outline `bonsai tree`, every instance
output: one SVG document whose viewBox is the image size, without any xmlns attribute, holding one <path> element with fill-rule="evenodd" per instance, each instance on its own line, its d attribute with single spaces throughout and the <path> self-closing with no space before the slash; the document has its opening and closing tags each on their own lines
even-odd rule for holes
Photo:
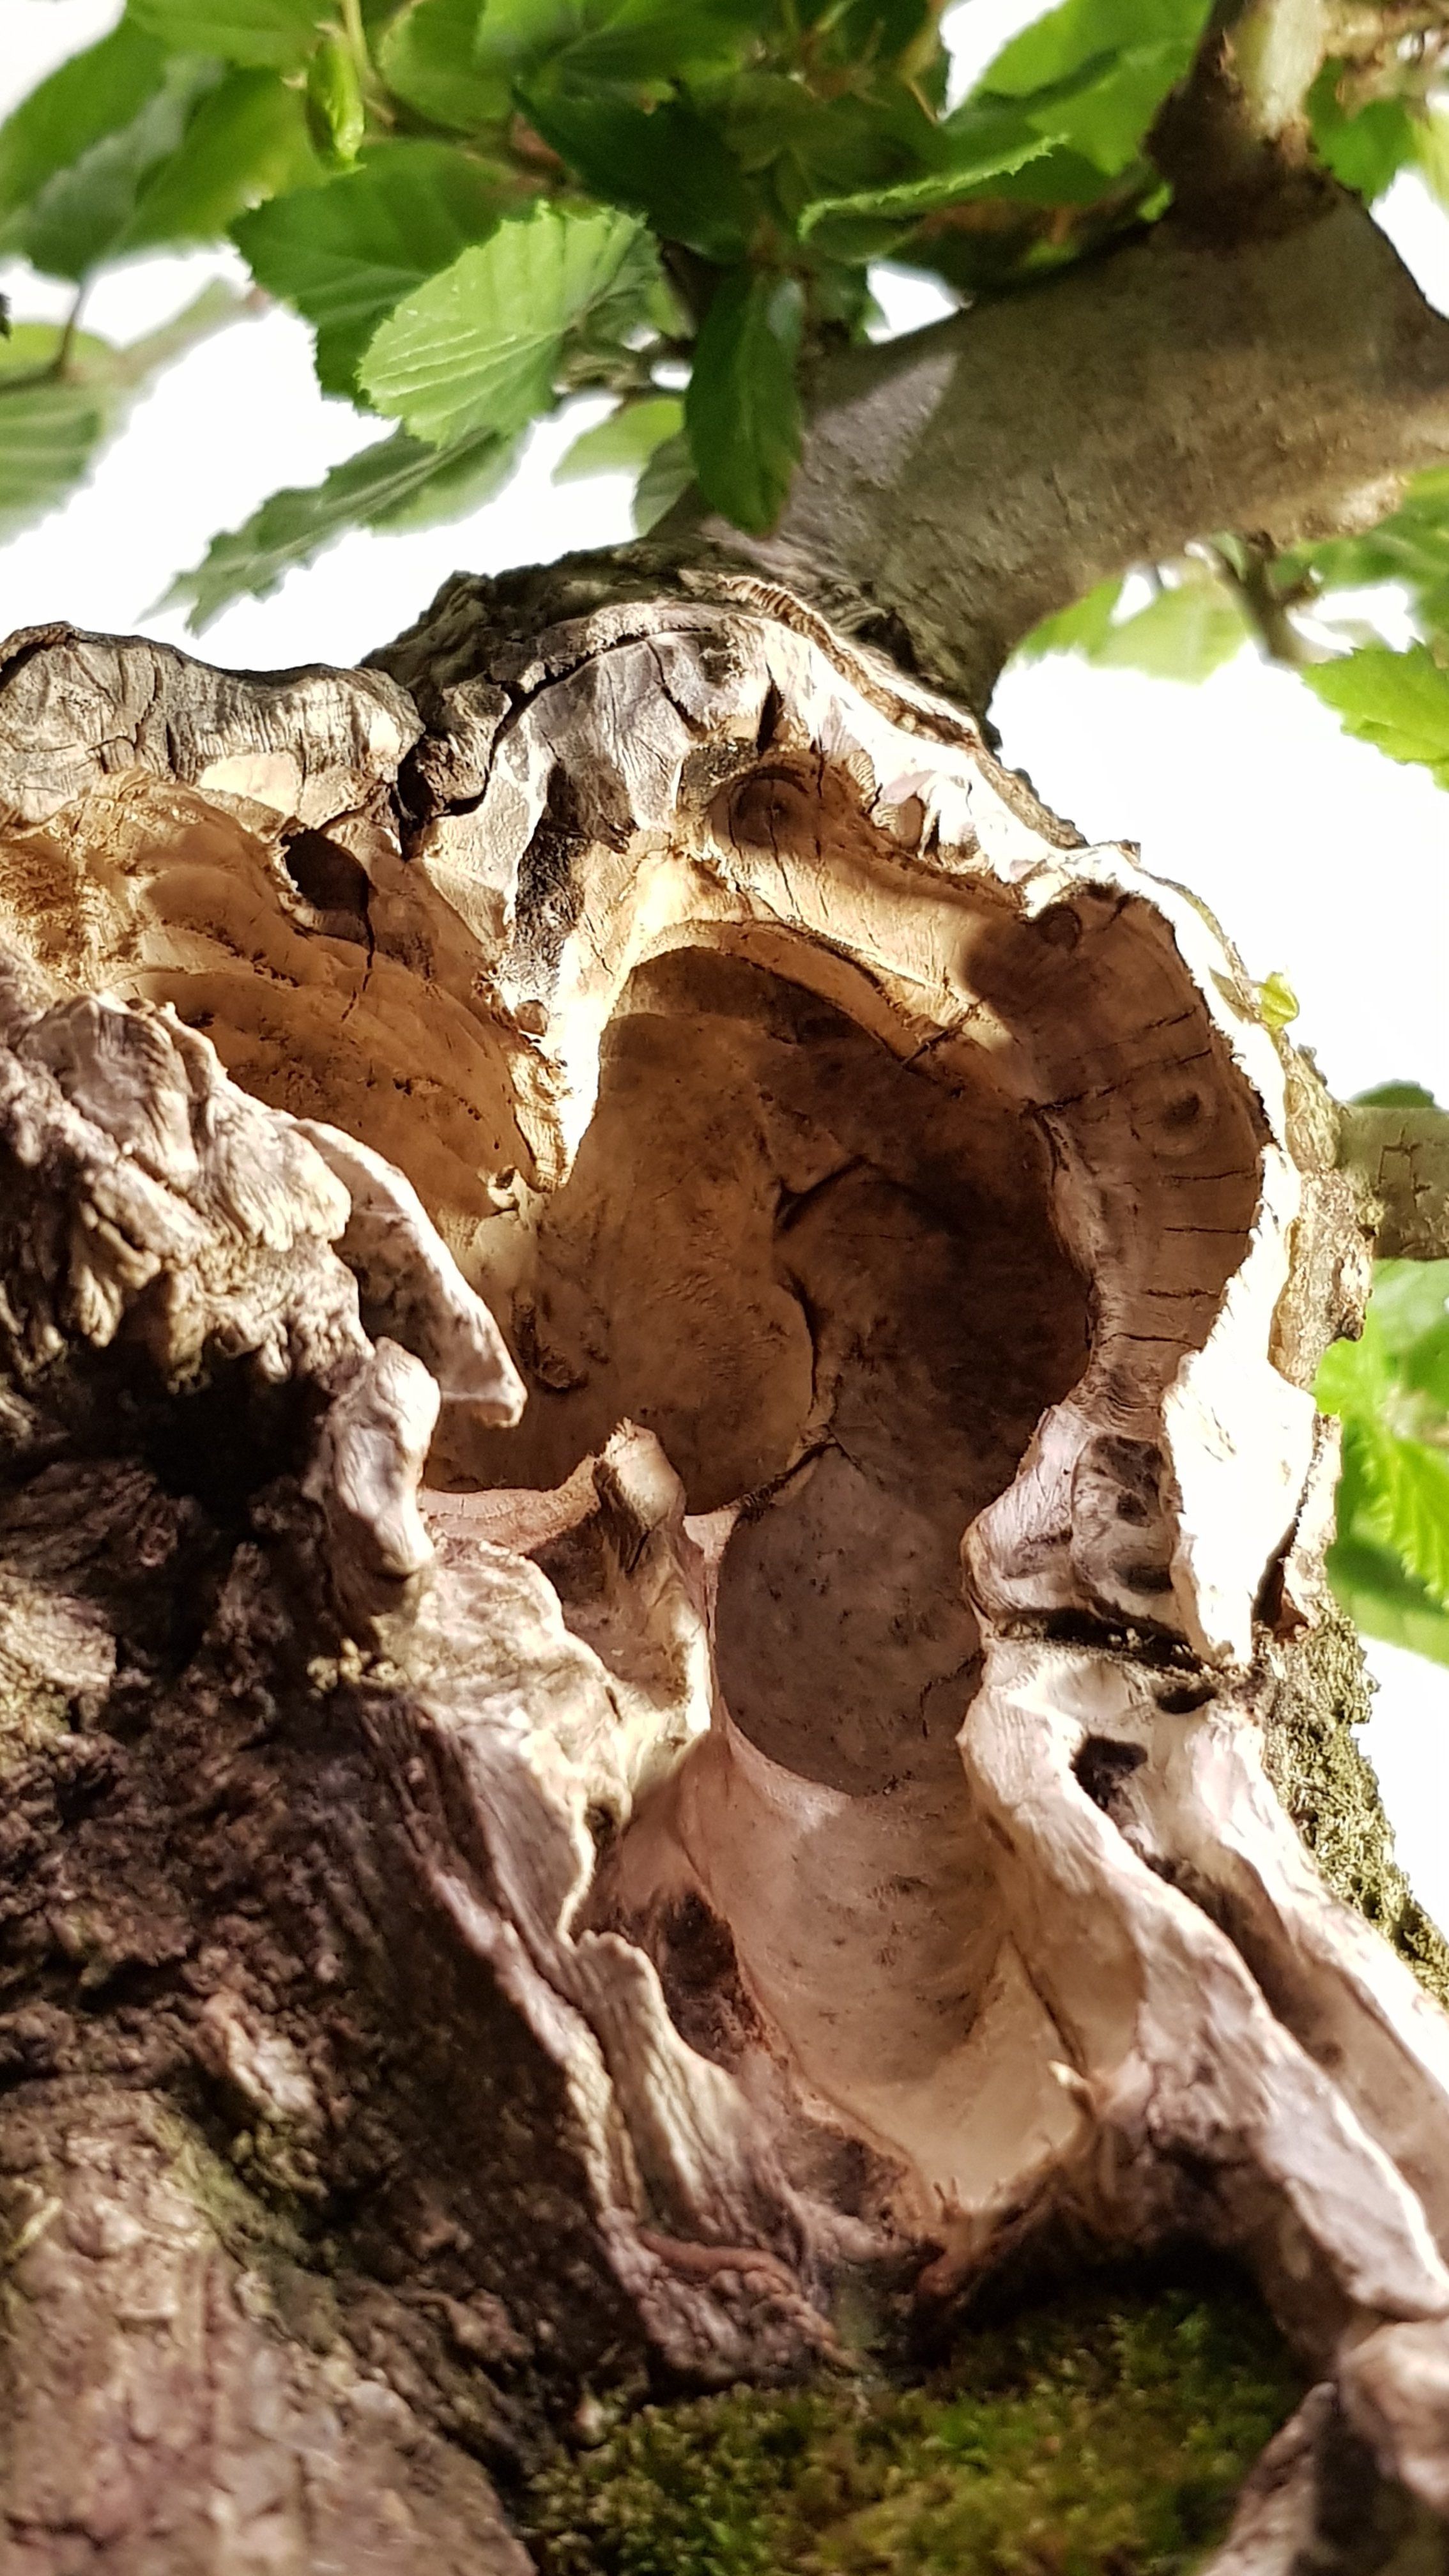
<svg viewBox="0 0 1449 2576">
<path fill-rule="evenodd" d="M 0 490 L 17 519 L 61 498 L 146 370 L 224 314 L 215 294 L 155 344 L 117 352 L 86 335 L 79 299 L 105 261 L 230 230 L 259 284 L 316 325 L 319 380 L 395 425 L 314 490 L 281 492 L 178 582 L 198 624 L 353 526 L 460 513 L 503 478 L 529 423 L 585 386 L 615 398 L 574 465 L 639 464 L 637 542 L 498 579 L 456 575 L 409 633 L 343 669 L 235 675 L 152 643 L 30 628 L 0 652 L 1 2185 L 8 2212 L 2 2501 L 16 2570 L 517 2569 L 611 2567 L 764 2565 L 723 2522 L 698 2560 L 608 2518 L 640 2455 L 521 2487 L 561 2430 L 594 2445 L 638 2395 L 805 2384 L 797 2450 L 1048 2282 L 1189 2247 L 1250 2277 L 1286 2342 L 1276 2434 L 1216 2540 L 1219 2572 L 1444 2565 L 1449 2473 L 1449 1953 L 1404 1886 L 1348 1726 L 1362 1699 L 1349 1622 L 1449 1653 L 1449 1159 L 1433 1102 L 1405 1087 L 1342 1111 L 1201 907 L 1050 816 L 992 749 L 990 690 L 1018 644 L 1121 638 L 1134 567 L 1155 567 L 1158 651 L 1245 626 L 1390 755 L 1445 767 L 1449 339 L 1363 206 L 1402 161 L 1438 157 L 1436 7 L 1070 0 L 1016 38 L 959 106 L 928 0 L 485 0 L 132 0 L 115 32 L 52 76 L 0 131 L 4 243 L 78 286 L 69 327 L 14 326 L 0 383 Z M 870 266 L 887 255 L 947 280 L 964 309 L 926 332 L 872 343 Z M 1422 641 L 1334 647 L 1332 590 L 1391 570 L 1411 583 Z M 1025 2533 L 1041 2568 L 1182 2564 L 1082 2519 Z M 1226 2425 L 1241 2357 L 1204 2391 L 1188 2337 L 1166 2367 Z"/>
</svg>

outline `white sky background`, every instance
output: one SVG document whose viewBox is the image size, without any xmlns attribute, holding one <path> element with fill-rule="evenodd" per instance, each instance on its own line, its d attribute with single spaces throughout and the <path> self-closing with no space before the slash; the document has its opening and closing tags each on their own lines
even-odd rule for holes
<svg viewBox="0 0 1449 2576">
<path fill-rule="evenodd" d="M 1265 668 L 1249 649 L 1199 688 L 1057 658 L 1008 671 L 993 706 L 1007 758 L 1090 837 L 1136 840 L 1148 868 L 1187 884 L 1216 911 L 1255 976 L 1286 971 L 1303 1005 L 1295 1031 L 1341 1096 L 1396 1075 L 1422 1081 L 1449 1104 L 1449 794 L 1341 734 L 1333 717 L 1287 672 Z M 302 322 L 275 309 L 219 335 L 166 373 L 68 507 L 0 550 L 0 633 L 54 618 L 172 641 L 231 667 L 280 667 L 313 659 L 348 662 L 410 622 L 455 567 L 488 572 L 630 535 L 626 477 L 552 486 L 551 467 L 578 430 L 608 407 L 596 397 L 538 431 L 505 493 L 462 523 L 410 535 L 350 535 L 268 600 L 238 603 L 195 645 L 178 617 L 152 605 L 218 529 L 235 526 L 278 486 L 310 483 L 386 429 L 319 395 Z M 1382 1688 L 1365 1742 L 1379 1769 L 1404 1860 L 1420 1894 L 1449 1928 L 1449 1671 L 1377 1644 L 1369 1649 Z M 115 23 L 121 0 L 0 0 L 0 117 L 52 67 Z M 99 282 L 86 307 L 86 325 L 123 343 L 170 317 L 214 274 L 244 275 L 240 263 L 210 252 L 182 258 L 154 254 Z M 1449 312 L 1449 223 L 1414 177 L 1400 177 L 1376 211 L 1433 302 Z M 949 18 L 961 90 L 1044 0 L 961 0 Z M 0 268 L 17 319 L 59 319 L 70 293 L 12 264 Z M 942 303 L 928 280 L 886 275 L 880 297 L 895 330 L 932 319 Z"/>
</svg>

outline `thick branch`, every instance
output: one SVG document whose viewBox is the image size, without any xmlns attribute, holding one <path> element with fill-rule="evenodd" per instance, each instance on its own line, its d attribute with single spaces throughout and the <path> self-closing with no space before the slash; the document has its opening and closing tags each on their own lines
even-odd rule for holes
<svg viewBox="0 0 1449 2576">
<path fill-rule="evenodd" d="M 1375 1246 L 1381 1256 L 1431 1260 L 1449 1259 L 1449 1113 L 1433 1108 L 1350 1106 L 1342 1112 L 1340 1157 L 1344 1167 L 1361 1176 L 1383 1209 Z"/>
<path fill-rule="evenodd" d="M 1284 542 L 1368 523 L 1389 505 L 1397 481 L 1449 452 L 1449 325 L 1433 313 L 1381 234 L 1357 205 L 1338 198 L 1312 220 L 1278 236 L 1211 246 L 1169 225 L 1035 292 L 980 306 L 932 329 L 835 359 L 820 373 L 805 456 L 779 531 L 759 548 L 712 521 L 703 532 L 824 596 L 854 587 L 909 635 L 920 664 L 979 709 L 1012 647 L 1046 614 L 1135 562 L 1171 556 L 1190 539 L 1229 526 Z"/>
</svg>

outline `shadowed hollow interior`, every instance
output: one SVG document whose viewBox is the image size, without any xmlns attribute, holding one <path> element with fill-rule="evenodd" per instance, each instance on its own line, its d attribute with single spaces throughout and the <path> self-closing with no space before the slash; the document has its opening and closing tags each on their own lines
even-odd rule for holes
<svg viewBox="0 0 1449 2576">
<path fill-rule="evenodd" d="M 1088 1293 L 1051 1227 L 1047 1154 L 1035 1126 L 1002 1093 L 984 1051 L 903 1061 L 828 1000 L 737 955 L 691 946 L 635 970 L 605 1035 L 597 1107 L 571 1174 L 538 1225 L 531 1278 L 514 1301 L 514 1340 L 531 1389 L 522 1425 L 492 1442 L 488 1470 L 504 1485 L 556 1486 L 627 1417 L 654 1431 L 683 1481 L 692 1514 L 740 1506 L 721 1563 L 716 1649 L 723 1695 L 738 1727 L 789 1771 L 858 1795 L 950 1764 L 979 1638 L 962 1590 L 958 1549 L 965 1526 L 1012 1478 L 1039 1415 L 1080 1377 L 1087 1351 Z"/>
</svg>

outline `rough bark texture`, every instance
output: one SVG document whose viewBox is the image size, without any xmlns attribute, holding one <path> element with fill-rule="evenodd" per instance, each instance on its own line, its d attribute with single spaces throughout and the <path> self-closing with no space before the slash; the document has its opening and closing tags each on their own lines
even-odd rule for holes
<svg viewBox="0 0 1449 2576">
<path fill-rule="evenodd" d="M 1342 1111 L 1341 1162 L 1363 1180 L 1378 1210 L 1377 1243 L 1384 1258 L 1449 1260 L 1449 1115 L 1439 1108 L 1398 1108 L 1355 1105 Z"/>
<path fill-rule="evenodd" d="M 697 2382 L 838 2364 L 845 2317 L 889 2354 L 1037 2238 L 1145 2248 L 1191 2235 L 1246 2262 L 1348 2428 L 1366 2516 L 1380 2470 L 1407 2488 L 1384 2532 L 1449 2513 L 1449 2026 L 1390 1945 L 1336 1897 L 1355 1865 L 1311 1862 L 1312 1711 L 1328 1741 L 1334 1686 L 1315 1678 L 1332 1458 L 1307 1390 L 1324 1341 L 1360 1308 L 1368 1244 L 1329 1106 L 1196 906 L 1047 818 L 963 718 L 770 586 L 636 552 L 617 569 L 457 584 L 380 670 L 238 680 L 156 647 L 46 632 L 14 640 L 0 670 L 0 1322 L 5 1348 L 0 1664 L 8 1777 L 0 1904 L 14 2407 L 0 2482 L 15 2568 L 514 2567 L 484 2473 L 521 2460 L 588 2378 L 664 2368 Z M 1323 2443 L 1304 2434 L 1243 2506 L 1300 2536 L 1321 2516 Z M 1381 1871 L 1383 1928 L 1435 1971 L 1443 1953 Z M 1242 2526 L 1226 2566 L 1288 2569 Z"/>
</svg>

